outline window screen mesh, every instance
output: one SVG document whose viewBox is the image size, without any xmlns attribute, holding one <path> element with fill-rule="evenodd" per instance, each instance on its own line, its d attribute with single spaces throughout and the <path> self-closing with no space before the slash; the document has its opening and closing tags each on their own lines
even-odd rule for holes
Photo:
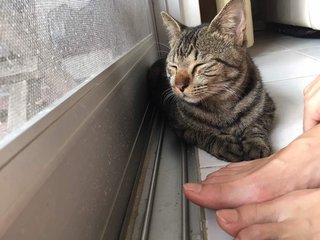
<svg viewBox="0 0 320 240">
<path fill-rule="evenodd" d="M 151 32 L 148 21 L 148 7 L 145 1 L 137 0 L 2 0 L 0 6 L 0 142 L 12 132 L 22 127 L 26 122 L 64 96 L 80 84 L 91 79 L 105 69 L 118 58 L 129 50 Z"/>
</svg>

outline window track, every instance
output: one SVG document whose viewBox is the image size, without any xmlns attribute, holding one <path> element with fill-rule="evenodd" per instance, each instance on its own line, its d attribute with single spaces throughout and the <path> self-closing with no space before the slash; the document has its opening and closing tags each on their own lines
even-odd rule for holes
<svg viewBox="0 0 320 240">
<path fill-rule="evenodd" d="M 139 181 L 139 185 L 137 188 L 133 210 L 130 214 L 130 220 L 128 226 L 125 226 L 125 233 L 121 239 L 132 240 L 175 240 L 179 239 L 184 240 L 201 240 L 206 239 L 205 232 L 204 216 L 203 209 L 189 202 L 184 196 L 182 187 L 184 182 L 195 182 L 199 181 L 199 169 L 196 148 L 190 146 L 179 140 L 173 132 L 166 125 L 161 117 L 157 117 L 154 123 L 147 152 L 145 161 Z"/>
</svg>

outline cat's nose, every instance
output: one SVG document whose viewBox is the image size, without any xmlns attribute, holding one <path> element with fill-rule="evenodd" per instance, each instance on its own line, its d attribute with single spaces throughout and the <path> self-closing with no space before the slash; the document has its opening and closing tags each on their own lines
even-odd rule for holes
<svg viewBox="0 0 320 240">
<path fill-rule="evenodd" d="M 176 86 L 181 92 L 185 92 L 184 91 L 189 85 L 189 83 L 178 83 L 180 84 L 176 84 Z"/>
<path fill-rule="evenodd" d="M 178 70 L 175 80 L 175 87 L 179 89 L 179 91 L 184 92 L 185 90 L 190 84 L 191 79 L 189 74 L 188 72 L 184 70 L 180 70 L 179 72 Z"/>
</svg>

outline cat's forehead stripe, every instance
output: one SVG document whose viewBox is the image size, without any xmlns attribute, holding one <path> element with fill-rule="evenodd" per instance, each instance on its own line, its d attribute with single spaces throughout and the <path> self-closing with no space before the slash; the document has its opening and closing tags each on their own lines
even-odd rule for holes
<svg viewBox="0 0 320 240">
<path fill-rule="evenodd" d="M 187 31 L 180 41 L 180 42 L 177 48 L 176 52 L 178 56 L 185 56 L 185 57 L 191 54 L 194 49 L 195 51 L 196 40 L 197 42 L 198 37 L 198 33 L 200 29 L 195 29 Z"/>
</svg>

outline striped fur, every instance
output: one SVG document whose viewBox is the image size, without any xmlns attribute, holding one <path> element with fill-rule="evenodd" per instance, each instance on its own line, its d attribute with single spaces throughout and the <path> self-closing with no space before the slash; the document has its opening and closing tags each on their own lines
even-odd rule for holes
<svg viewBox="0 0 320 240">
<path fill-rule="evenodd" d="M 166 13 L 161 13 L 170 36 L 170 51 L 166 59 L 158 60 L 151 68 L 148 76 L 152 94 L 155 100 L 166 114 L 170 125 L 174 128 L 179 136 L 189 143 L 194 144 L 221 159 L 233 162 L 244 160 L 249 160 L 268 156 L 271 152 L 269 140 L 269 133 L 273 122 L 275 107 L 272 100 L 265 90 L 258 70 L 247 52 L 246 46 L 243 4 L 241 0 L 231 0 L 226 6 L 209 25 L 203 25 L 191 28 L 185 27 Z"/>
</svg>

